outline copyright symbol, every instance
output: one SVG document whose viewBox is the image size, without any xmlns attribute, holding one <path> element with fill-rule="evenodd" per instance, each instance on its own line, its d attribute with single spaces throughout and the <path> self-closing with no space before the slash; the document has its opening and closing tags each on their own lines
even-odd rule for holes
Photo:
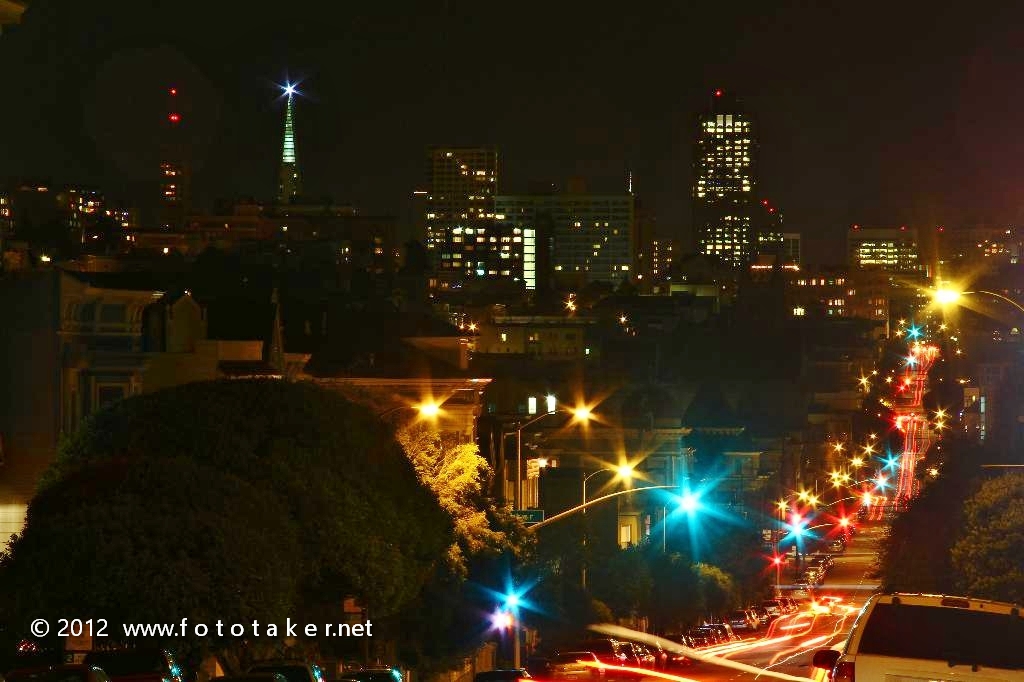
<svg viewBox="0 0 1024 682">
<path fill-rule="evenodd" d="M 47 635 L 50 629 L 49 623 L 43 618 L 33 620 L 30 626 L 30 631 L 34 636 L 41 637 Z"/>
</svg>

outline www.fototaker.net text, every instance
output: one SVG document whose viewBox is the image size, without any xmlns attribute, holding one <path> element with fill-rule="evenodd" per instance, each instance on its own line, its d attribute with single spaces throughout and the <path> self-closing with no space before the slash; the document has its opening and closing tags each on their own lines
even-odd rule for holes
<svg viewBox="0 0 1024 682">
<path fill-rule="evenodd" d="M 300 624 L 287 618 L 285 624 L 265 623 L 255 620 L 248 623 L 224 623 L 221 619 L 211 624 L 200 622 L 190 622 L 186 617 L 177 623 L 148 623 L 122 624 L 125 637 L 184 637 L 191 636 L 204 637 L 208 636 L 227 637 L 282 637 L 368 637 L 372 636 L 372 622 L 368 620 L 360 623 L 312 623 Z"/>
</svg>

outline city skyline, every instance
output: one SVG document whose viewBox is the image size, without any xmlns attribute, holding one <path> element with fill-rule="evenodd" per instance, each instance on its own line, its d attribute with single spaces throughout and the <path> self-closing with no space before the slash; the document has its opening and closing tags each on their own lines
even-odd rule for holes
<svg viewBox="0 0 1024 682">
<path fill-rule="evenodd" d="M 541 26 L 528 2 L 515 15 L 498 17 L 451 2 L 411 8 L 394 16 L 365 8 L 343 16 L 300 2 L 293 26 L 226 7 L 203 11 L 186 1 L 156 22 L 151 10 L 116 1 L 84 9 L 65 2 L 30 5 L 19 28 L 5 33 L 0 52 L 5 62 L 19 64 L 7 87 L 22 97 L 0 115 L 3 130 L 17 130 L 0 159 L 0 178 L 49 177 L 135 197 L 158 152 L 141 148 L 156 123 L 142 121 L 144 111 L 158 109 L 167 82 L 179 82 L 193 94 L 193 111 L 181 111 L 192 132 L 196 162 L 192 190 L 197 207 L 240 196 L 275 197 L 284 111 L 278 83 L 299 81 L 305 98 L 295 124 L 306 192 L 377 212 L 407 213 L 411 193 L 422 177 L 422 152 L 430 144 L 495 145 L 503 157 L 502 194 L 522 192 L 533 179 L 560 183 L 582 176 L 596 192 L 622 190 L 631 175 L 635 192 L 657 214 L 660 234 L 691 236 L 688 188 L 692 176 L 692 122 L 714 87 L 737 93 L 757 116 L 761 133 L 761 193 L 785 214 L 784 231 L 803 233 L 806 261 L 842 262 L 844 233 L 850 225 L 1007 224 L 1019 219 L 1018 172 L 1009 160 L 1017 141 L 997 124 L 1015 111 L 1018 95 L 1004 87 L 1016 65 L 1003 53 L 1014 44 L 1017 8 L 966 19 L 942 8 L 902 6 L 877 15 L 868 7 L 806 7 L 794 2 L 767 10 L 744 2 L 728 9 L 640 8 L 626 17 L 606 10 L 549 9 Z M 487 28 L 493 34 L 473 56 L 461 57 L 459 47 Z M 800 39 L 778 41 L 782 30 Z M 530 50 L 494 48 L 521 43 Z M 243 39 L 261 49 L 239 49 Z"/>
</svg>

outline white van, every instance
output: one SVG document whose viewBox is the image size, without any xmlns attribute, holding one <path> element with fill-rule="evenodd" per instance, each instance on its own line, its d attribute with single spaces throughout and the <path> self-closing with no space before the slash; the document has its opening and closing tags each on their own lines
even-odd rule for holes
<svg viewBox="0 0 1024 682">
<path fill-rule="evenodd" d="M 871 596 L 856 621 L 844 648 L 818 650 L 813 657 L 813 667 L 829 670 L 831 682 L 916 682 L 921 681 L 1024 682 L 1024 615 L 1019 605 L 962 597 L 898 593 Z"/>
</svg>

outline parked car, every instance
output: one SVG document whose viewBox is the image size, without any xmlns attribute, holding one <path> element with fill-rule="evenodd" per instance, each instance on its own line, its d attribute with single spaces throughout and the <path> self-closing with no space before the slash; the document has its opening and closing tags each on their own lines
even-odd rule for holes
<svg viewBox="0 0 1024 682">
<path fill-rule="evenodd" d="M 248 673 L 278 673 L 284 676 L 287 682 L 325 682 L 325 675 L 318 665 L 298 659 L 276 659 L 257 663 L 249 667 Z"/>
<path fill-rule="evenodd" d="M 636 674 L 625 671 L 618 671 L 614 668 L 640 668 L 640 662 L 637 653 L 631 642 L 609 638 L 585 640 L 572 648 L 576 651 L 589 651 L 595 654 L 598 660 L 606 666 L 606 676 L 615 678 L 628 677 Z"/>
<path fill-rule="evenodd" d="M 842 650 L 826 649 L 817 651 L 812 659 L 814 667 L 828 671 L 833 681 L 880 682 L 891 679 L 918 680 L 980 679 L 1024 682 L 1024 647 L 1014 645 L 1024 641 L 1024 622 L 1018 605 L 963 597 L 896 593 L 871 596 L 864 606 Z"/>
<path fill-rule="evenodd" d="M 701 641 L 703 647 L 714 646 L 728 641 L 723 633 L 717 629 L 706 625 L 702 625 L 690 629 L 687 634 L 695 641 Z"/>
<path fill-rule="evenodd" d="M 741 639 L 737 636 L 728 623 L 705 623 L 704 627 L 708 627 L 717 632 L 720 644 L 734 641 Z"/>
<path fill-rule="evenodd" d="M 83 664 L 64 664 L 33 667 L 19 668 L 8 672 L 4 677 L 11 682 L 110 682 L 109 676 L 98 666 Z"/>
<path fill-rule="evenodd" d="M 655 669 L 663 670 L 668 667 L 669 652 L 660 646 L 661 645 L 651 643 L 646 645 L 655 659 Z"/>
<path fill-rule="evenodd" d="M 393 668 L 382 667 L 380 668 L 366 668 L 344 672 L 337 678 L 337 682 L 402 682 L 403 677 L 400 671 Z M 487 682 L 513 682 L 521 678 L 530 677 L 523 669 L 516 671 L 507 671 L 519 673 L 510 677 L 497 677 L 488 679 Z M 476 675 L 485 675 L 489 673 L 479 673 Z M 489 671 L 493 672 L 507 672 L 505 671 Z M 475 678 L 473 682 L 478 682 Z"/>
<path fill-rule="evenodd" d="M 755 632 L 760 629 L 760 621 L 756 615 L 748 609 L 736 609 L 728 616 L 728 621 L 733 630 L 737 632 L 745 631 L 750 632 Z"/>
<path fill-rule="evenodd" d="M 133 648 L 93 651 L 86 654 L 83 660 L 84 664 L 98 667 L 103 670 L 112 682 L 183 682 L 186 676 L 172 653 L 165 649 L 154 647 L 138 647 Z"/>
<path fill-rule="evenodd" d="M 229 676 L 218 676 L 210 678 L 210 682 L 287 682 L 283 675 L 276 673 L 254 673 Z"/>
<path fill-rule="evenodd" d="M 766 600 L 762 602 L 761 606 L 766 609 L 773 620 L 778 618 L 784 615 L 782 603 L 774 599 L 772 600 Z"/>
<path fill-rule="evenodd" d="M 548 660 L 547 678 L 554 680 L 603 680 L 605 673 L 605 667 L 592 651 L 574 651 L 557 653 Z"/>
<path fill-rule="evenodd" d="M 656 669 L 658 665 L 657 657 L 647 645 L 633 642 L 632 645 L 637 658 L 639 667 L 650 669 Z"/>
<path fill-rule="evenodd" d="M 755 614 L 759 621 L 761 627 L 766 627 L 772 621 L 772 617 L 765 607 L 758 605 L 754 606 L 750 606 L 749 609 Z"/>
<path fill-rule="evenodd" d="M 668 667 L 679 667 L 688 666 L 693 664 L 693 660 L 680 653 L 672 652 L 668 654 L 666 663 Z M 697 648 L 691 639 L 686 633 L 680 634 L 668 634 L 664 635 L 664 639 L 680 644 L 685 647 L 692 649 Z"/>
<path fill-rule="evenodd" d="M 498 669 L 487 671 L 479 672 L 474 675 L 474 682 L 516 682 L 521 679 L 531 679 L 531 676 L 527 670 L 523 668 L 514 668 L 510 669 Z M 388 681 L 384 679 L 372 680 L 364 678 L 361 679 L 357 678 L 356 682 L 396 682 L 396 679 L 393 675 Z M 387 673 L 392 674 L 398 671 L 389 670 Z M 397 682 L 400 682 L 401 676 L 399 672 Z"/>
</svg>

